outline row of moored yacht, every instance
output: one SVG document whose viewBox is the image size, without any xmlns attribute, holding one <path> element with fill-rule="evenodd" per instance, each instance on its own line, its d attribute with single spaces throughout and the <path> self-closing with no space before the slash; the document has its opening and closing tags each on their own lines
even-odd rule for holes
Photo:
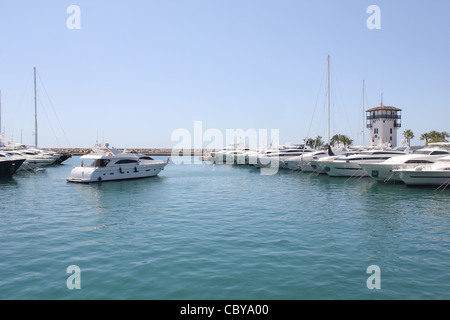
<svg viewBox="0 0 450 320">
<path fill-rule="evenodd" d="M 278 168 L 295 170 L 305 172 L 312 172 L 326 174 L 332 177 L 370 177 L 381 182 L 403 182 L 408 185 L 420 185 L 447 186 L 450 182 L 450 143 L 435 143 L 411 152 L 410 147 L 402 148 L 382 148 L 378 147 L 368 148 L 350 148 L 342 147 L 325 150 L 315 150 L 308 146 L 303 146 L 272 148 L 264 148 L 260 150 L 251 150 L 233 145 L 217 152 L 212 152 L 210 159 L 216 163 L 239 164 L 252 165 L 262 168 L 276 164 Z"/>
<path fill-rule="evenodd" d="M 24 145 L 16 144 L 11 144 L 0 147 L 0 177 L 9 177 L 19 171 L 34 171 L 51 165 L 60 164 L 72 156 L 70 153 L 56 153 L 34 148 L 31 148 Z"/>
</svg>

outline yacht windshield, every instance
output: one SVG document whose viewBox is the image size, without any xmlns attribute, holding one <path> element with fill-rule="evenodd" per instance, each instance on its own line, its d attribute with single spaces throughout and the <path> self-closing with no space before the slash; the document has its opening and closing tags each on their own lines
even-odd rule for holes
<svg viewBox="0 0 450 320">
<path fill-rule="evenodd" d="M 426 155 L 430 154 L 430 151 L 424 150 L 418 150 L 413 153 L 415 154 Z"/>
<path fill-rule="evenodd" d="M 93 167 L 104 167 L 111 161 L 108 159 L 97 159 L 92 162 L 90 166 Z"/>
</svg>

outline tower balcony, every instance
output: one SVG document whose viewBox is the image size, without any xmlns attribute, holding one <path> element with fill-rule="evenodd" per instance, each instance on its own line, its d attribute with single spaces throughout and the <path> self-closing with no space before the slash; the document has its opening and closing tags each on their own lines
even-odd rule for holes
<svg viewBox="0 0 450 320">
<path fill-rule="evenodd" d="M 380 114 L 376 115 L 369 115 L 365 118 L 368 120 L 381 119 L 401 119 L 401 115 L 395 114 L 394 115 L 390 114 Z"/>
</svg>

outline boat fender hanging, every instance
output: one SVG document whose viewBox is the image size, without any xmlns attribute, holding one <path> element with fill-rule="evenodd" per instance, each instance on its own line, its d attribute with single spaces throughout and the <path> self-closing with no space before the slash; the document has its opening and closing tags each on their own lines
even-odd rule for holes
<svg viewBox="0 0 450 320">
<path fill-rule="evenodd" d="M 102 181 L 102 177 L 98 177 L 98 181 Z"/>
<path fill-rule="evenodd" d="M 134 172 L 139 172 L 137 169 L 137 167 L 135 167 L 134 170 Z"/>
<path fill-rule="evenodd" d="M 119 171 L 120 173 L 124 173 L 121 167 L 120 166 Z"/>
</svg>

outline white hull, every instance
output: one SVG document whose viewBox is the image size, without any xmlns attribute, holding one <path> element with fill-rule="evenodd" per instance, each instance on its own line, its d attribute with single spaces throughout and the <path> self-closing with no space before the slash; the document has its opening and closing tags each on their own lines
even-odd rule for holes
<svg viewBox="0 0 450 320">
<path fill-rule="evenodd" d="M 286 159 L 281 161 L 286 167 L 287 169 L 294 170 L 298 170 L 306 172 L 311 172 L 315 171 L 313 167 L 311 165 L 311 161 L 320 159 L 329 156 L 323 151 L 317 151 L 312 153 L 304 154 Z"/>
<path fill-rule="evenodd" d="M 144 178 L 158 175 L 163 170 L 167 163 L 162 162 L 160 163 L 134 165 L 123 165 L 119 167 L 116 166 L 112 167 L 103 167 L 99 168 L 93 167 L 76 167 L 72 169 L 70 177 L 66 179 L 71 182 L 78 182 L 85 183 L 120 180 Z"/>
<path fill-rule="evenodd" d="M 361 164 L 361 166 L 368 174 L 372 178 L 380 182 L 402 182 L 402 181 L 397 173 L 392 171 L 401 168 L 406 168 L 410 167 L 411 168 L 415 166 L 399 165 L 392 165 L 380 163 L 381 164 Z"/>
<path fill-rule="evenodd" d="M 448 154 L 448 150 L 436 149 L 422 149 L 415 153 L 410 154 L 389 159 L 381 163 L 367 164 L 361 164 L 361 167 L 368 172 L 369 176 L 378 181 L 383 182 L 400 182 L 402 181 L 395 170 L 406 169 L 412 170 L 416 167 L 422 165 L 430 165 L 436 162 L 446 154 Z"/>
<path fill-rule="evenodd" d="M 399 170 L 397 172 L 401 180 L 407 185 L 413 185 L 422 186 L 426 185 L 433 186 L 445 186 L 450 183 L 450 170 L 428 170 L 424 171 L 408 170 Z"/>
<path fill-rule="evenodd" d="M 311 166 L 314 170 L 314 172 L 319 173 L 326 173 L 328 165 L 338 158 L 338 156 L 329 156 L 320 159 L 311 161 L 310 164 Z"/>
<path fill-rule="evenodd" d="M 52 165 L 53 164 L 56 162 L 57 158 L 55 156 L 54 160 L 53 158 L 47 159 L 33 159 L 27 158 L 25 162 L 23 164 L 19 169 L 20 170 L 34 170 L 40 168 L 41 168 Z"/>
<path fill-rule="evenodd" d="M 300 166 L 300 170 L 303 172 L 313 172 L 316 170 L 312 167 L 311 162 L 307 162 L 309 163 L 305 163 L 301 165 Z"/>
<path fill-rule="evenodd" d="M 300 170 L 300 161 L 298 161 L 294 159 L 290 160 L 284 160 L 280 161 L 280 168 L 294 170 Z"/>
<path fill-rule="evenodd" d="M 327 174 L 328 175 L 332 177 L 368 177 L 368 173 L 360 167 L 358 163 L 333 162 L 328 164 L 326 169 L 325 170 Z"/>
</svg>

